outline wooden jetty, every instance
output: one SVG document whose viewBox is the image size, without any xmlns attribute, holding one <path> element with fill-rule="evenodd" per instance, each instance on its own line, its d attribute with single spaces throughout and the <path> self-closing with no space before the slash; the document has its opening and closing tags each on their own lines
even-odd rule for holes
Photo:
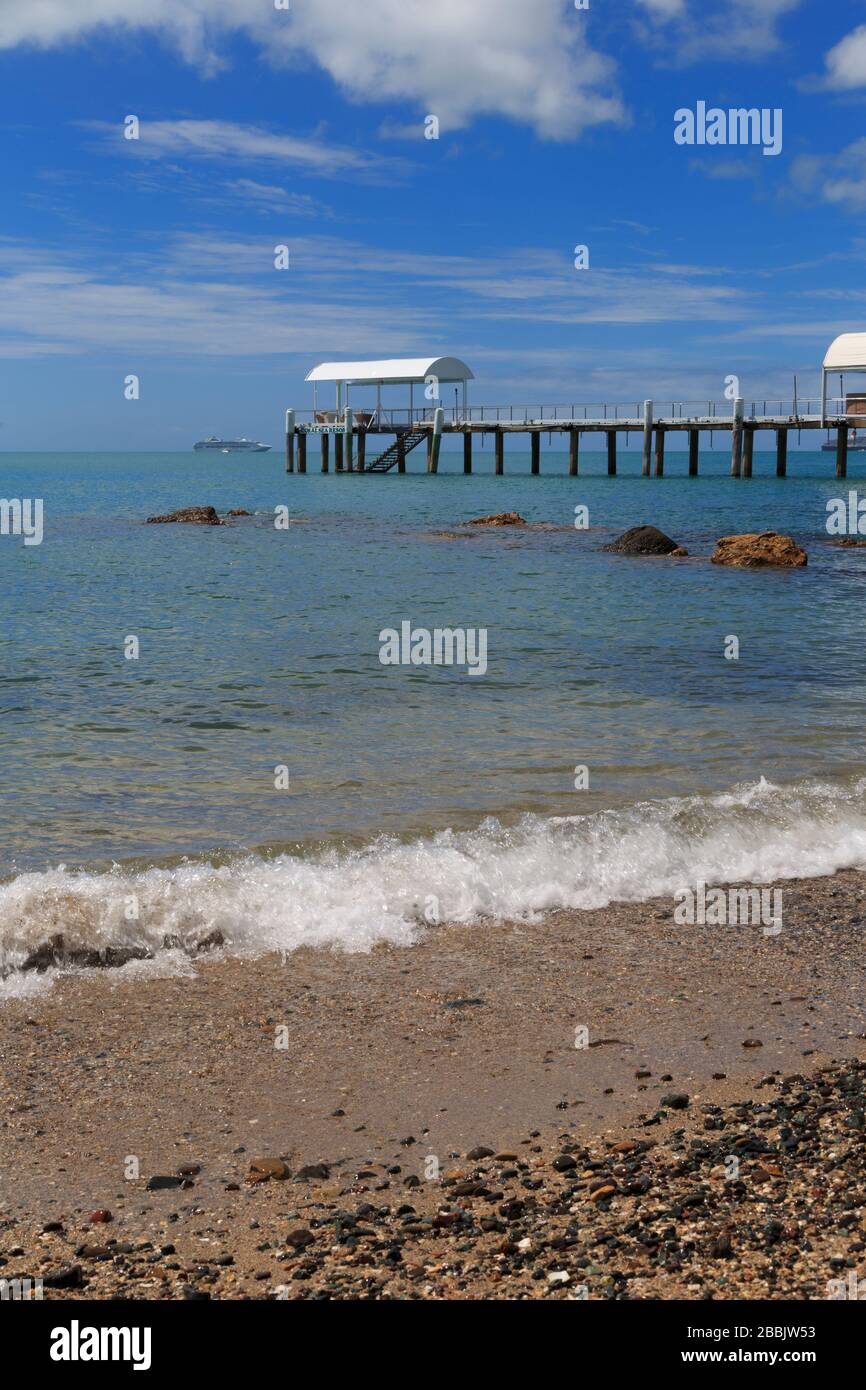
<svg viewBox="0 0 866 1390">
<path fill-rule="evenodd" d="M 306 378 L 314 382 L 327 381 L 336 384 L 335 410 L 320 410 L 316 399 L 312 411 L 286 410 L 285 439 L 286 472 L 307 473 L 309 439 L 318 436 L 321 472 L 330 472 L 331 438 L 335 473 L 405 473 L 407 455 L 425 443 L 427 473 L 437 474 L 443 434 L 463 436 L 463 474 L 472 474 L 474 439 L 493 437 L 495 475 L 505 473 L 505 442 L 513 436 L 529 437 L 531 474 L 540 474 L 541 439 L 544 434 L 567 438 L 569 476 L 578 476 L 582 436 L 605 436 L 608 475 L 617 473 L 617 445 L 620 435 L 642 437 L 642 475 L 664 476 L 666 437 L 677 432 L 688 434 L 688 476 L 698 476 L 700 434 L 731 433 L 731 477 L 752 478 L 755 434 L 771 430 L 775 436 L 776 476 L 786 477 L 788 432 L 835 430 L 836 478 L 846 478 L 849 429 L 865 424 L 863 396 L 827 400 L 825 376 L 821 401 L 748 402 L 741 398 L 719 402 L 671 402 L 668 412 L 658 411 L 650 399 L 636 405 L 562 406 L 469 406 L 467 384 L 473 373 L 457 358 L 424 358 L 377 362 L 320 364 Z M 409 385 L 409 404 L 404 408 L 382 407 L 381 387 L 399 384 Z M 348 397 L 351 386 L 376 386 L 375 407 L 353 410 Z M 392 441 L 373 457 L 367 442 L 384 436 Z M 442 386 L 455 385 L 453 405 L 445 405 Z M 416 407 L 413 396 L 415 387 L 422 387 L 427 403 Z"/>
</svg>

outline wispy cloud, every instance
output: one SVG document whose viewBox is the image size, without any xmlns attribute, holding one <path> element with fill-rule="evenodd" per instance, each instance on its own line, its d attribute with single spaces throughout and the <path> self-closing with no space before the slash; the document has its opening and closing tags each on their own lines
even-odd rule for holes
<svg viewBox="0 0 866 1390">
<path fill-rule="evenodd" d="M 43 342 L 47 351 L 148 353 L 238 357 L 302 351 L 368 354 L 411 351 L 421 342 L 447 343 L 474 337 L 482 324 L 489 324 L 491 335 L 541 324 L 566 326 L 571 332 L 592 324 L 641 324 L 730 320 L 749 316 L 749 296 L 701 267 L 638 264 L 624 268 L 575 271 L 567 255 L 538 248 L 517 249 L 493 256 L 436 256 L 416 251 L 400 253 L 346 239 L 318 235 L 289 237 L 290 270 L 275 270 L 273 241 L 263 238 L 230 239 L 206 231 L 179 236 L 167 244 L 103 256 L 98 268 L 72 256 L 0 244 L 0 353 L 35 352 Z"/>
<path fill-rule="evenodd" d="M 716 0 L 712 7 L 703 0 L 637 0 L 648 21 L 641 27 L 646 41 L 652 45 L 659 59 L 683 65 L 721 57 L 754 62 L 781 48 L 780 21 L 802 4 L 802 0 Z"/>
<path fill-rule="evenodd" d="M 138 139 L 125 139 L 122 125 L 98 121 L 80 122 L 81 127 L 101 136 L 101 148 L 127 157 L 145 160 L 214 161 L 294 169 L 303 174 L 331 178 L 355 177 L 380 180 L 405 176 L 413 166 L 402 158 L 378 154 L 233 121 L 194 119 L 145 121 L 141 119 Z"/>
<path fill-rule="evenodd" d="M 866 137 L 861 137 L 839 151 L 829 155 L 800 155 L 792 161 L 790 172 L 790 189 L 802 195 L 817 196 L 824 202 L 851 212 L 861 212 L 866 206 Z"/>
</svg>

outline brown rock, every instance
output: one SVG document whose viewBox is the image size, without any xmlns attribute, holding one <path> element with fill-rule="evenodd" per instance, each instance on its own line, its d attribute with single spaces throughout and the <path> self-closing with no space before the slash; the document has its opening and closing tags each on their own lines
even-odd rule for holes
<svg viewBox="0 0 866 1390">
<path fill-rule="evenodd" d="M 259 1183 L 271 1180 L 286 1180 L 290 1175 L 290 1170 L 287 1164 L 280 1158 L 267 1156 L 252 1160 L 247 1177 L 247 1183 Z"/>
<path fill-rule="evenodd" d="M 718 540 L 716 550 L 710 558 L 712 563 L 736 567 L 754 568 L 767 567 L 801 567 L 807 564 L 807 553 L 790 537 L 770 531 L 762 533 L 748 533 L 723 537 Z"/>
<path fill-rule="evenodd" d="M 112 1213 L 107 1209 L 98 1209 L 91 1213 L 89 1220 L 92 1224 L 104 1223 L 108 1223 L 113 1220 Z"/>
<path fill-rule="evenodd" d="M 158 515 L 147 518 L 147 524 L 182 523 L 219 526 L 224 525 L 213 506 L 197 506 L 195 507 L 183 508 L 169 514 Z"/>
<path fill-rule="evenodd" d="M 485 517 L 469 520 L 468 525 L 497 527 L 510 526 L 520 526 L 528 524 L 517 512 L 505 512 L 498 514 L 493 514 Z"/>
</svg>

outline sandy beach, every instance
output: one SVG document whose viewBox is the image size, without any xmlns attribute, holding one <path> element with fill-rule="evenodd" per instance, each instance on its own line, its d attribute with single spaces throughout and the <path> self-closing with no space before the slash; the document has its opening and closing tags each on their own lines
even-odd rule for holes
<svg viewBox="0 0 866 1390">
<path fill-rule="evenodd" d="M 669 900 L 552 914 L 541 922 L 432 927 L 419 945 L 352 955 L 302 949 L 286 956 L 198 961 L 192 974 L 149 979 L 110 969 L 67 975 L 44 994 L 5 1004 L 0 1012 L 3 1120 L 0 1132 L 1 1274 L 43 1276 L 46 1296 L 219 1297 L 826 1297 L 826 1282 L 863 1259 L 863 1216 L 859 1205 L 836 1205 L 865 1171 L 862 1076 L 849 1061 L 866 1055 L 862 942 L 866 879 L 846 870 L 835 877 L 785 882 L 783 932 L 765 937 L 757 927 L 679 926 Z M 635 1244 L 634 1232 L 657 1209 L 669 1212 L 662 1243 Z M 726 1178 L 725 1155 L 744 1134 L 738 1179 Z M 252 1163 L 271 1159 L 268 1181 L 250 1181 Z M 777 1216 L 782 1223 L 768 1255 L 765 1226 Z M 785 1094 L 782 1120 L 765 1106 Z M 373 1234 L 345 1237 L 353 1221 Z M 598 1223 L 609 1233 L 600 1260 Z M 698 1165 L 682 1167 L 698 1141 Z"/>
</svg>

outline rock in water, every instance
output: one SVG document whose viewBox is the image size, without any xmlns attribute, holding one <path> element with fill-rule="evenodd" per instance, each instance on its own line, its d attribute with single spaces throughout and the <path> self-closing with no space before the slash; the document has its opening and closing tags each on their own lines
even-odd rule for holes
<svg viewBox="0 0 866 1390">
<path fill-rule="evenodd" d="M 643 525 L 631 528 L 624 533 L 615 541 L 603 547 L 605 551 L 634 555 L 669 555 L 675 552 L 679 555 L 687 555 L 686 551 L 673 540 L 653 526 Z"/>
<path fill-rule="evenodd" d="M 807 565 L 807 554 L 791 537 L 770 531 L 762 533 L 748 533 L 723 537 L 718 540 L 716 550 L 710 558 L 712 563 L 738 567 L 754 568 L 765 567 L 801 567 Z"/>
<path fill-rule="evenodd" d="M 512 526 L 522 526 L 527 524 L 524 518 L 517 512 L 504 512 L 470 520 L 467 524 L 475 526 L 489 526 L 493 527 Z"/>
<path fill-rule="evenodd" d="M 147 524 L 173 523 L 177 522 L 201 525 L 210 525 L 219 526 L 224 524 L 213 506 L 197 506 L 193 507 L 183 508 L 169 514 L 158 515 L 147 518 Z"/>
</svg>

